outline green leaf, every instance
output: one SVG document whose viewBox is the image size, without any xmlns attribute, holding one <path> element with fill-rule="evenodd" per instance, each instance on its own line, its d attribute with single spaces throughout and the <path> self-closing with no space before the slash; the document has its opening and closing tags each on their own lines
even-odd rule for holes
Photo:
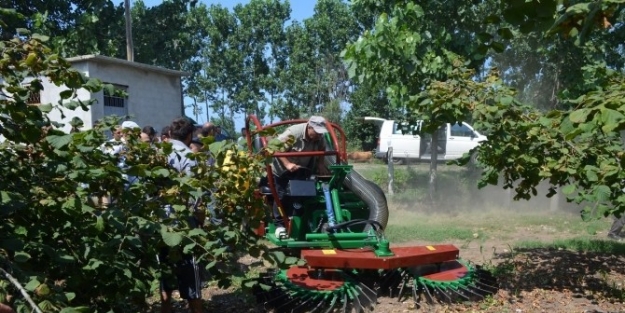
<svg viewBox="0 0 625 313">
<path fill-rule="evenodd" d="M 72 292 L 67 292 L 66 291 L 65 296 L 68 302 L 71 302 L 76 296 L 76 294 Z"/>
<path fill-rule="evenodd" d="M 99 91 L 102 87 L 102 81 L 96 78 L 90 78 L 82 87 L 91 92 L 95 92 Z"/>
<path fill-rule="evenodd" d="M 286 258 L 284 263 L 287 265 L 292 265 L 297 264 L 300 259 L 296 257 L 294 257 L 290 256 Z"/>
<path fill-rule="evenodd" d="M 75 258 L 71 255 L 67 254 L 63 254 L 56 257 L 59 258 L 56 260 L 60 263 L 73 263 L 75 262 Z"/>
<path fill-rule="evenodd" d="M 100 215 L 99 214 L 96 218 L 95 228 L 99 231 L 103 231 L 104 229 L 104 220 L 102 216 Z"/>
<path fill-rule="evenodd" d="M 590 112 L 590 110 L 586 109 L 580 109 L 571 112 L 569 117 L 572 122 L 577 123 L 581 123 L 586 122 L 588 115 Z"/>
<path fill-rule="evenodd" d="M 615 129 L 619 128 L 620 124 L 625 118 L 623 114 L 615 110 L 605 108 L 601 110 L 601 121 L 604 125 L 602 127 L 602 131 L 606 133 L 614 131 Z"/>
<path fill-rule="evenodd" d="M 511 105 L 514 99 L 512 96 L 502 96 L 500 99 L 500 103 L 503 105 L 507 106 Z"/>
<path fill-rule="evenodd" d="M 214 267 L 217 263 L 217 261 L 212 261 L 206 265 L 205 268 L 207 270 L 209 270 Z"/>
<path fill-rule="evenodd" d="M 199 236 L 205 236 L 208 234 L 202 229 L 198 228 L 194 228 L 188 232 L 188 236 L 190 237 Z"/>
<path fill-rule="evenodd" d="M 576 189 L 576 186 L 574 185 L 567 185 L 562 188 L 562 190 L 563 194 L 568 195 L 572 194 Z"/>
<path fill-rule="evenodd" d="M 171 247 L 177 246 L 182 241 L 183 237 L 181 233 L 176 232 L 172 232 L 164 231 L 166 232 L 161 232 L 161 234 L 162 238 L 166 245 L 170 246 Z"/>
<path fill-rule="evenodd" d="M 40 111 L 44 112 L 42 113 L 47 113 L 51 112 L 53 108 L 52 104 L 40 104 L 38 107 Z"/>
<path fill-rule="evenodd" d="M 68 99 L 72 97 L 74 95 L 74 91 L 70 89 L 66 90 L 64 90 L 60 92 L 60 97 L 63 99 Z"/>
<path fill-rule="evenodd" d="M 190 254 L 197 244 L 194 242 L 189 244 L 188 244 L 183 247 L 183 253 L 186 254 Z"/>
<path fill-rule="evenodd" d="M 14 260 L 19 263 L 23 263 L 27 261 L 32 258 L 31 257 L 30 254 L 27 253 L 23 251 L 18 251 L 20 252 L 16 252 L 14 256 Z"/>
<path fill-rule="evenodd" d="M 611 191 L 609 187 L 604 185 L 598 185 L 593 188 L 593 192 L 598 202 L 599 201 L 605 201 L 609 200 L 610 195 Z"/>
<path fill-rule="evenodd" d="M 90 312 L 90 308 L 85 306 L 81 306 L 79 307 L 70 307 L 64 308 L 59 312 L 62 313 L 86 313 Z"/>
<path fill-rule="evenodd" d="M 271 254 L 273 260 L 280 264 L 284 263 L 286 256 L 283 251 L 272 251 Z"/>
<path fill-rule="evenodd" d="M 49 38 L 48 36 L 36 33 L 32 34 L 31 38 L 38 40 L 42 42 L 46 42 L 50 39 Z"/>
<path fill-rule="evenodd" d="M 61 149 L 65 147 L 72 141 L 72 137 L 71 134 L 67 134 L 63 135 L 49 135 L 46 137 L 46 141 L 51 144 L 54 148 L 59 149 Z"/>
<path fill-rule="evenodd" d="M 500 53 L 504 52 L 505 48 L 505 45 L 503 43 L 499 42 L 492 42 L 491 44 L 491 48 L 493 48 L 493 50 L 499 53 Z"/>
<path fill-rule="evenodd" d="M 509 40 L 513 38 L 514 36 L 510 28 L 506 27 L 504 28 L 502 28 L 498 29 L 497 33 L 504 39 Z"/>
<path fill-rule="evenodd" d="M 487 24 L 499 24 L 501 21 L 501 17 L 500 19 L 499 15 L 493 14 L 491 14 L 484 19 L 484 23 Z"/>
<path fill-rule="evenodd" d="M 151 172 L 156 176 L 165 177 L 169 177 L 170 173 L 170 172 L 168 169 L 164 168 L 156 168 Z"/>
<path fill-rule="evenodd" d="M 9 192 L 2 190 L 4 191 L 0 191 L 0 203 L 5 204 L 9 203 L 11 201 L 11 197 Z"/>
<path fill-rule="evenodd" d="M 31 280 L 23 287 L 27 290 L 32 292 L 33 291 L 41 284 L 36 277 L 31 277 Z"/>
</svg>

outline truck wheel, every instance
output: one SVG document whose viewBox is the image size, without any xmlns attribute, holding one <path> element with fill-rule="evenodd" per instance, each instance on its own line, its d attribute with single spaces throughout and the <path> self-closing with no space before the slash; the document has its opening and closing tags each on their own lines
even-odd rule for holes
<svg viewBox="0 0 625 313">
<path fill-rule="evenodd" d="M 401 165 L 405 163 L 405 159 L 397 158 L 393 158 L 393 160 L 392 160 L 394 165 Z"/>
</svg>

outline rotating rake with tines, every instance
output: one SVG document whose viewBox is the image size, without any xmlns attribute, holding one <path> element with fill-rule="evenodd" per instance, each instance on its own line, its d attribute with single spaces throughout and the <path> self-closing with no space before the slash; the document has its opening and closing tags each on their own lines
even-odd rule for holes
<svg viewBox="0 0 625 313">
<path fill-rule="evenodd" d="M 358 174 L 346 160 L 345 135 L 337 124 L 328 123 L 328 132 L 324 136 L 326 151 L 284 152 L 273 153 L 275 158 L 322 157 L 332 175 L 318 176 L 308 169 L 307 173 L 293 176 L 283 197 L 279 197 L 271 167 L 267 166 L 267 176 L 262 179 L 257 192 L 266 199 L 266 217 L 256 232 L 280 249 L 299 253 L 302 262 L 287 269 L 270 270 L 258 278 L 253 289 L 259 303 L 267 310 L 278 312 L 362 312 L 374 310 L 378 296 L 392 296 L 401 301 L 411 297 L 418 303 L 448 303 L 480 300 L 497 292 L 497 283 L 490 273 L 473 264 L 459 259 L 459 250 L 453 245 L 433 245 L 406 247 L 392 247 L 384 235 L 389 213 L 386 198 L 381 188 Z M 253 115 L 246 121 L 248 152 L 260 152 L 269 140 L 262 136 L 267 128 L 279 128 L 306 122 L 306 120 L 290 120 L 262 126 Z M 272 207 L 275 201 L 288 235 L 277 234 Z"/>
</svg>

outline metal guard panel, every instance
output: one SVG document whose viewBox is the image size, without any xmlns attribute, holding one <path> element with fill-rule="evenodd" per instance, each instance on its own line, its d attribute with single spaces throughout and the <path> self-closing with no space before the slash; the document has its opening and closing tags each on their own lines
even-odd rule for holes
<svg viewBox="0 0 625 313">
<path fill-rule="evenodd" d="M 337 249 L 319 250 L 302 250 L 301 257 L 306 260 L 308 266 L 315 268 L 363 269 L 392 269 L 417 266 L 419 265 L 439 263 L 458 259 L 459 249 L 452 245 L 433 245 L 431 246 L 395 247 L 390 250 L 396 255 L 388 257 L 380 257 L 376 256 L 373 250 L 365 249 L 355 249 L 341 250 Z"/>
</svg>

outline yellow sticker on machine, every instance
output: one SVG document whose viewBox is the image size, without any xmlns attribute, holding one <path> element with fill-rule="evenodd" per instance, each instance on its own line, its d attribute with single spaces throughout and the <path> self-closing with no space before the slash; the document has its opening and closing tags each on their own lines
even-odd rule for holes
<svg viewBox="0 0 625 313">
<path fill-rule="evenodd" d="M 427 249 L 431 251 L 437 250 L 434 248 L 436 247 L 431 246 L 426 246 Z"/>
<path fill-rule="evenodd" d="M 336 251 L 332 249 L 333 250 L 322 250 L 322 253 L 325 255 L 332 255 L 336 254 Z"/>
</svg>

